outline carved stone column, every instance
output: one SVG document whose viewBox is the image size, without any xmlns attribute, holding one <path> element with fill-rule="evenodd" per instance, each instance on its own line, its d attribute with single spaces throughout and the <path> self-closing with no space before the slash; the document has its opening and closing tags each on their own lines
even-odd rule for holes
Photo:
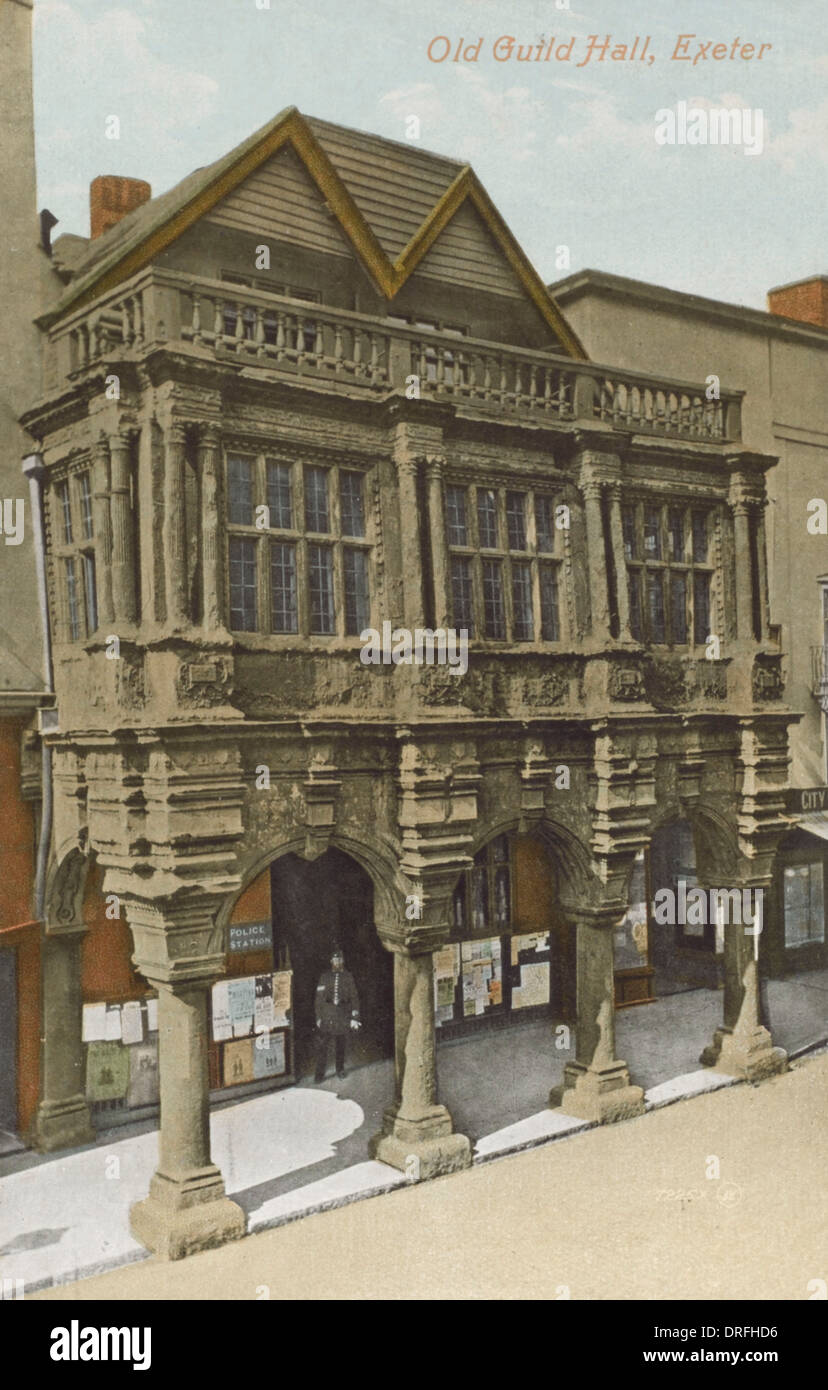
<svg viewBox="0 0 828 1390">
<path fill-rule="evenodd" d="M 179 626 L 187 620 L 187 609 L 186 522 L 184 480 L 186 429 L 183 423 L 174 420 L 165 427 L 165 464 L 163 542 L 167 621 L 170 626 Z"/>
<path fill-rule="evenodd" d="M 610 617 L 605 545 L 602 508 L 602 483 L 587 469 L 583 469 L 579 487 L 583 496 L 587 537 L 587 569 L 589 581 L 592 638 L 600 643 L 610 639 Z"/>
<path fill-rule="evenodd" d="M 207 1018 L 207 991 L 225 968 L 214 926 L 216 902 L 199 896 L 192 899 L 154 903 L 132 900 L 126 902 L 127 914 L 135 936 L 137 966 L 158 991 L 160 1112 L 159 1163 L 147 1198 L 131 1207 L 130 1224 L 135 1238 L 162 1258 L 175 1259 L 241 1237 L 247 1228 L 243 1209 L 226 1197 L 221 1173 L 212 1161 L 210 1147 Z"/>
<path fill-rule="evenodd" d="M 611 540 L 615 575 L 619 630 L 619 636 L 622 641 L 632 641 L 632 634 L 630 626 L 630 608 L 628 574 L 625 554 L 621 508 L 622 489 L 620 482 L 615 481 L 609 487 L 610 505 L 609 509 Z"/>
<path fill-rule="evenodd" d="M 741 644 L 753 641 L 753 600 L 750 525 L 750 506 L 743 500 L 738 500 L 732 504 L 734 520 L 734 535 L 737 626 L 738 639 Z"/>
<path fill-rule="evenodd" d="M 449 588 L 449 565 L 444 513 L 443 482 L 443 456 L 430 454 L 426 460 L 427 498 L 434 602 L 434 620 L 437 627 L 450 626 L 452 606 Z"/>
<path fill-rule="evenodd" d="M 431 951 L 416 955 L 396 949 L 394 959 L 395 1030 L 395 1097 L 393 1105 L 384 1112 L 383 1132 L 372 1141 L 371 1150 L 375 1158 L 403 1171 L 414 1181 L 468 1167 L 471 1162 L 471 1145 L 467 1137 L 453 1132 L 451 1113 L 437 1099 L 434 1008 L 433 960 Z"/>
<path fill-rule="evenodd" d="M 223 571 L 220 543 L 220 521 L 218 499 L 219 494 L 218 477 L 220 453 L 220 432 L 217 425 L 209 423 L 201 427 L 199 438 L 199 468 L 201 483 L 201 516 L 203 555 L 202 578 L 202 599 L 203 623 L 206 630 L 213 630 L 222 625 Z"/>
<path fill-rule="evenodd" d="M 615 1019 L 613 929 L 621 915 L 617 908 L 596 910 L 583 909 L 574 913 L 577 932 L 577 994 L 576 1061 L 565 1066 L 563 1085 L 552 1090 L 549 1103 L 576 1117 L 589 1121 L 610 1122 L 644 1113 L 644 1091 L 632 1084 L 626 1063 L 617 1059 L 615 1053 Z"/>
<path fill-rule="evenodd" d="M 93 454 L 93 491 L 96 557 L 96 578 L 100 627 L 105 630 L 112 625 L 114 618 L 112 583 L 112 533 L 110 511 L 110 465 L 109 442 L 103 434 L 96 443 Z"/>
<path fill-rule="evenodd" d="M 94 1142 L 95 1136 L 86 1099 L 82 1030 L 81 950 L 86 927 L 73 921 L 62 926 L 59 922 L 47 922 L 42 942 L 42 1001 L 41 1096 L 32 1133 L 32 1146 L 44 1153 Z"/>
<path fill-rule="evenodd" d="M 420 505 L 418 487 L 418 459 L 401 449 L 396 457 L 399 497 L 400 519 L 400 540 L 402 563 L 404 625 L 410 630 L 425 626 L 424 583 L 422 559 Z"/>
<path fill-rule="evenodd" d="M 744 880 L 738 887 L 742 900 L 738 912 L 731 901 L 727 909 L 730 920 L 724 924 L 724 976 L 723 1025 L 716 1029 L 712 1043 L 703 1051 L 700 1060 L 703 1065 L 714 1066 L 717 1071 L 751 1080 L 786 1070 L 788 1057 L 783 1048 L 774 1046 L 771 1035 L 763 1020 L 760 994 L 759 951 L 765 911 L 772 889 L 772 878 L 754 878 Z M 743 910 L 747 905 L 749 917 L 757 919 L 745 924 Z"/>
<path fill-rule="evenodd" d="M 115 622 L 134 624 L 136 618 L 135 589 L 135 564 L 131 486 L 130 438 L 123 433 L 110 436 L 112 552 L 112 597 Z"/>
</svg>

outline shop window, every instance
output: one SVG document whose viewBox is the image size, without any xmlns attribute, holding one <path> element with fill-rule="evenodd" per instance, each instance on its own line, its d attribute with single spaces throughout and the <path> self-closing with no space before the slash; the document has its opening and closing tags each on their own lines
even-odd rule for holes
<svg viewBox="0 0 828 1390">
<path fill-rule="evenodd" d="M 492 641 L 549 643 L 562 641 L 560 593 L 563 538 L 555 523 L 556 498 L 549 493 L 479 484 L 471 487 L 448 481 L 445 490 L 445 517 L 450 569 L 453 626 Z"/>
<path fill-rule="evenodd" d="M 460 877 L 453 894 L 453 940 L 434 956 L 435 1021 L 438 1028 L 455 1032 L 475 1019 L 505 1017 L 509 1012 L 536 1007 L 549 1007 L 551 980 L 550 936 L 548 931 L 513 933 L 515 884 L 514 843 L 509 835 L 500 835 L 477 853 L 470 868 Z"/>
<path fill-rule="evenodd" d="M 783 891 L 785 948 L 825 943 L 824 920 L 824 875 L 822 858 L 816 858 L 806 863 L 785 866 L 783 873 Z"/>
<path fill-rule="evenodd" d="M 642 500 L 627 503 L 622 508 L 622 529 L 625 558 L 627 562 L 631 629 L 636 640 L 661 645 L 678 646 L 705 645 L 711 630 L 711 587 L 715 571 L 710 561 L 711 511 L 674 504 L 657 504 Z"/>
<path fill-rule="evenodd" d="M 229 622 L 232 631 L 325 636 L 357 636 L 370 625 L 372 545 L 369 530 L 365 474 L 358 470 L 311 463 L 302 464 L 250 454 L 230 454 L 226 463 L 227 525 L 227 574 Z"/>
</svg>

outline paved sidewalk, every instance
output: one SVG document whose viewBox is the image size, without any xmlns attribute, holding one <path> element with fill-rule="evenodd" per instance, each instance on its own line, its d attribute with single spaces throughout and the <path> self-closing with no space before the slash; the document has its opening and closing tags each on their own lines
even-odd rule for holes
<svg viewBox="0 0 828 1390">
<path fill-rule="evenodd" d="M 313 1212 L 406 1185 L 403 1173 L 366 1159 L 368 1139 L 380 1129 L 382 1113 L 393 1091 L 392 1062 L 386 1061 L 356 1069 L 342 1082 L 333 1077 L 321 1086 L 303 1084 L 214 1108 L 211 1119 L 213 1155 L 224 1175 L 228 1193 L 244 1208 L 252 1232 Z M 157 1134 L 153 1121 L 100 1134 L 95 1146 L 51 1156 L 22 1152 L 0 1158 L 0 1278 L 22 1279 L 30 1290 L 149 1258 L 128 1232 L 130 1203 L 144 1196 L 157 1159 Z M 472 1138 L 477 1163 L 565 1136 L 589 1126 L 548 1108 L 549 1089 L 558 1083 L 571 1052 L 558 1050 L 548 1021 L 441 1045 L 438 1052 L 440 1095 L 453 1114 L 456 1129 Z M 721 1017 L 721 993 L 697 989 L 617 1014 L 618 1053 L 625 1058 L 651 1109 L 732 1082 L 699 1066 L 697 1056 Z M 770 1002 L 776 1038 L 791 1051 L 817 1041 L 828 1032 L 828 994 L 824 973 L 801 982 L 770 982 Z"/>
<path fill-rule="evenodd" d="M 557 1300 L 736 1300 L 745 1306 L 744 1324 L 761 1321 L 757 1300 L 811 1301 L 828 1275 L 828 1190 L 826 1180 L 828 1054 L 800 1060 L 790 1072 L 754 1086 L 738 1085 L 617 1125 L 598 1128 L 442 1179 L 357 1203 L 170 1264 L 151 1260 L 49 1293 L 58 1299 L 344 1300 L 549 1300 L 544 1317 L 556 1335 L 566 1336 L 567 1313 Z M 711 1171 L 711 1155 L 719 1160 L 719 1175 Z"/>
</svg>

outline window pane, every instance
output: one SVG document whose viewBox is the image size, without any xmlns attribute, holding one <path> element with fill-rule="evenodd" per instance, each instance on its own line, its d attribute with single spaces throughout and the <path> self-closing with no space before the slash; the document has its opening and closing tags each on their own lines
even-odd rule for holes
<svg viewBox="0 0 828 1390">
<path fill-rule="evenodd" d="M 274 528 L 293 529 L 291 482 L 291 466 L 285 463 L 267 462 L 267 478 L 268 506 L 270 514 L 270 526 Z"/>
<path fill-rule="evenodd" d="M 681 509 L 671 507 L 668 511 L 668 532 L 670 559 L 684 561 L 684 518 Z"/>
<path fill-rule="evenodd" d="M 95 559 L 92 554 L 83 554 L 81 558 L 83 569 L 86 609 L 86 617 L 87 635 L 91 635 L 97 629 L 98 623 Z"/>
<path fill-rule="evenodd" d="M 80 626 L 79 609 L 74 560 L 68 556 L 64 561 L 64 572 L 66 588 L 68 619 L 69 631 L 71 640 L 77 640 L 80 636 Z"/>
<path fill-rule="evenodd" d="M 63 532 L 63 539 L 65 544 L 72 544 L 73 537 L 70 498 L 68 481 L 64 480 L 57 486 L 57 493 L 58 503 L 61 509 Z"/>
<path fill-rule="evenodd" d="M 344 549 L 343 556 L 345 603 L 345 630 L 348 635 L 359 635 L 368 627 L 370 619 L 369 603 L 367 554 L 363 551 L 354 549 Z"/>
<path fill-rule="evenodd" d="M 687 643 L 687 581 L 686 574 L 682 572 L 672 572 L 670 579 L 671 611 L 671 639 L 673 643 L 682 644 Z"/>
<path fill-rule="evenodd" d="M 485 632 L 487 637 L 498 640 L 504 640 L 506 635 L 504 602 L 501 561 L 483 560 L 483 589 Z"/>
<path fill-rule="evenodd" d="M 307 531 L 325 534 L 329 531 L 328 484 L 328 473 L 326 469 L 318 466 L 310 465 L 305 467 L 304 474 L 305 508 L 305 522 Z"/>
<path fill-rule="evenodd" d="M 465 874 L 463 874 L 458 882 L 453 894 L 453 918 L 455 927 L 460 930 L 464 929 L 466 925 L 466 883 Z"/>
<path fill-rule="evenodd" d="M 635 510 L 633 506 L 627 505 L 622 507 L 622 522 L 625 556 L 627 560 L 638 558 L 636 531 Z"/>
<path fill-rule="evenodd" d="M 654 643 L 665 643 L 665 626 L 663 580 L 663 574 L 655 572 L 647 572 L 647 595 L 650 641 Z"/>
<path fill-rule="evenodd" d="M 710 575 L 702 573 L 695 573 L 693 579 L 694 625 L 694 641 L 698 644 L 705 644 L 710 633 Z"/>
<path fill-rule="evenodd" d="M 509 860 L 509 839 L 507 834 L 501 834 L 492 843 L 492 852 L 494 861 L 497 865 L 503 863 L 508 864 Z"/>
<path fill-rule="evenodd" d="M 707 514 L 703 512 L 694 511 L 692 515 L 692 528 L 693 560 L 698 563 L 707 563 L 708 557 L 708 537 Z"/>
<path fill-rule="evenodd" d="M 230 628 L 237 631 L 257 631 L 257 591 L 256 540 L 231 536 L 229 544 L 230 614 Z"/>
<path fill-rule="evenodd" d="M 329 635 L 334 633 L 333 576 L 332 553 L 329 547 L 311 544 L 308 548 L 310 603 L 310 629 L 313 634 Z"/>
<path fill-rule="evenodd" d="M 481 548 L 497 549 L 498 545 L 497 510 L 496 495 L 493 490 L 477 487 L 477 504 L 479 543 Z"/>
<path fill-rule="evenodd" d="M 557 576 L 556 566 L 549 564 L 541 564 L 540 569 L 540 591 L 542 640 L 547 641 L 560 641 L 559 606 Z"/>
<path fill-rule="evenodd" d="M 451 567 L 453 621 L 455 628 L 467 630 L 470 637 L 474 632 L 473 609 L 473 596 L 470 560 L 452 556 Z"/>
<path fill-rule="evenodd" d="M 363 495 L 363 480 L 361 474 L 349 471 L 340 473 L 340 490 L 341 530 L 343 535 L 361 537 L 365 536 L 365 525 Z"/>
<path fill-rule="evenodd" d="M 660 509 L 653 507 L 645 507 L 644 518 L 644 535 L 645 559 L 661 559 L 660 521 L 661 517 Z"/>
<path fill-rule="evenodd" d="M 535 510 L 537 550 L 542 553 L 555 553 L 554 501 L 550 496 L 535 494 Z"/>
<path fill-rule="evenodd" d="M 639 570 L 629 570 L 628 579 L 630 614 L 630 627 L 633 638 L 638 641 L 642 641 L 641 579 Z"/>
<path fill-rule="evenodd" d="M 282 633 L 295 633 L 297 629 L 297 598 L 295 545 L 279 542 L 271 542 L 270 551 L 271 591 L 271 627 L 273 632 Z"/>
<path fill-rule="evenodd" d="M 529 562 L 512 561 L 513 618 L 513 640 L 518 641 L 530 641 L 534 639 L 534 620 L 532 600 L 531 571 Z"/>
<path fill-rule="evenodd" d="M 252 525 L 254 521 L 253 475 L 253 459 L 238 457 L 229 457 L 228 462 L 228 513 L 230 522 L 235 524 Z"/>
<path fill-rule="evenodd" d="M 784 867 L 784 892 L 785 944 L 788 948 L 810 942 L 824 942 L 823 868 L 820 859 L 807 864 Z"/>
<path fill-rule="evenodd" d="M 460 545 L 464 546 L 468 544 L 468 534 L 466 508 L 466 489 L 455 486 L 447 486 L 446 491 L 446 517 L 449 545 Z"/>
<path fill-rule="evenodd" d="M 93 539 L 93 525 L 92 502 L 89 473 L 84 471 L 79 477 L 79 487 L 81 503 L 81 514 L 84 539 Z"/>
<path fill-rule="evenodd" d="M 506 495 L 506 508 L 509 549 L 522 551 L 526 550 L 526 526 L 525 509 L 526 493 L 509 491 Z"/>
</svg>

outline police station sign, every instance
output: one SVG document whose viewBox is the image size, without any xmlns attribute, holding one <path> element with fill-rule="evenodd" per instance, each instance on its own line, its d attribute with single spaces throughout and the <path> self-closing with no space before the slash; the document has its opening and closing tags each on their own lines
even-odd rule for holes
<svg viewBox="0 0 828 1390">
<path fill-rule="evenodd" d="M 787 796 L 787 810 L 792 814 L 798 815 L 811 814 L 822 811 L 828 811 L 828 785 L 796 789 L 789 789 Z"/>
<path fill-rule="evenodd" d="M 235 925 L 231 925 L 229 929 L 229 952 L 238 953 L 255 951 L 270 948 L 272 944 L 272 925 L 269 920 L 260 922 Z"/>
</svg>

